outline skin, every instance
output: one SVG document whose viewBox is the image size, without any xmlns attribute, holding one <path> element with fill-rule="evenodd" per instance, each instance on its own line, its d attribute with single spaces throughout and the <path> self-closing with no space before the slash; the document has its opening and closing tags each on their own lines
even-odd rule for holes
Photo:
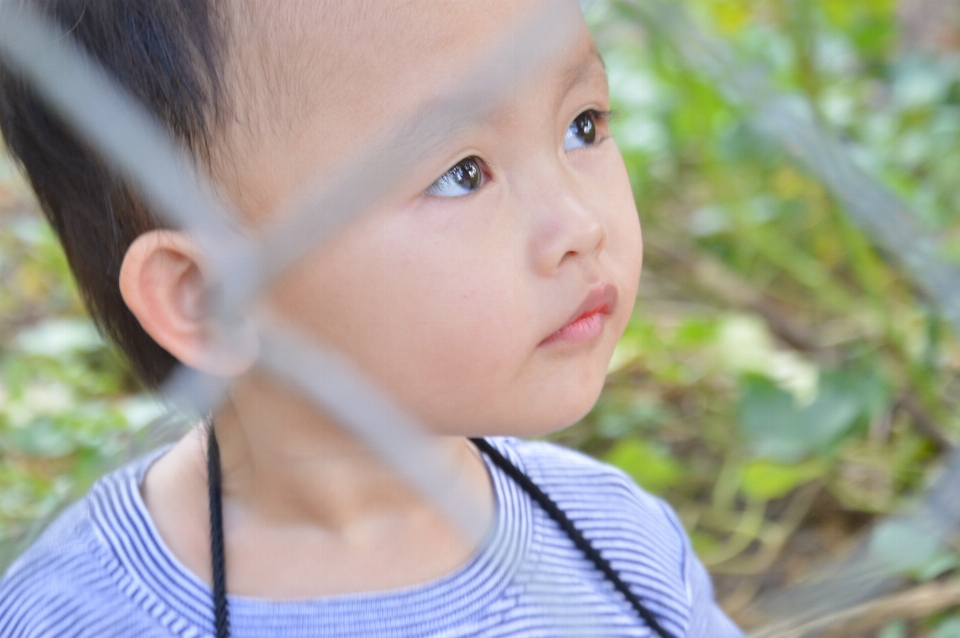
<svg viewBox="0 0 960 638">
<path fill-rule="evenodd" d="M 581 113 L 609 108 L 603 67 L 584 24 L 571 44 L 488 118 L 450 138 L 385 202 L 282 277 L 262 302 L 266 308 L 348 355 L 394 399 L 418 416 L 462 474 L 457 478 L 477 492 L 482 515 L 491 523 L 495 509 L 490 481 L 481 458 L 465 436 L 542 434 L 575 423 L 592 407 L 602 387 L 608 361 L 633 309 L 643 249 L 636 210 L 623 161 L 601 117 L 595 143 L 569 148 L 568 128 Z M 311 404 L 255 367 L 255 333 L 247 329 L 240 351 L 225 351 L 217 324 L 204 314 L 204 261 L 187 236 L 166 230 L 139 237 L 125 258 L 120 281 L 125 300 L 150 335 L 187 365 L 235 378 L 231 396 L 214 417 L 222 454 L 228 592 L 271 599 L 291 599 L 390 589 L 427 582 L 461 567 L 477 551 L 433 508 Z M 222 151 L 212 168 L 217 180 L 254 232 L 292 204 L 312 179 L 448 88 L 528 14 L 535 2 L 472 3 L 438 0 L 373 4 L 287 0 L 263 13 L 252 3 L 233 17 L 238 35 L 230 67 L 239 97 L 237 124 L 224 132 Z M 162 540 L 190 571 L 211 582 L 204 435 L 195 430 L 152 466 L 141 488 Z M 575 317 L 588 294 L 604 286 L 617 294 L 597 336 L 586 340 L 547 340 Z M 424 193 L 448 169 L 470 155 L 479 158 L 485 181 L 469 195 L 453 198 Z M 298 72 L 296 86 L 270 69 L 273 59 Z"/>
</svg>

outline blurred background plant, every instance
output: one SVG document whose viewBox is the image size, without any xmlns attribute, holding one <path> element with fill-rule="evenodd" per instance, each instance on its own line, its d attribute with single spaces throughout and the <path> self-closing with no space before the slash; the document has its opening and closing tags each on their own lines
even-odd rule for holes
<svg viewBox="0 0 960 638">
<path fill-rule="evenodd" d="M 686 66 L 663 34 L 645 30 L 614 4 L 597 1 L 590 11 L 611 81 L 615 133 L 633 180 L 645 236 L 645 264 L 638 309 L 611 363 L 609 384 L 596 408 L 582 423 L 551 438 L 612 462 L 676 507 L 717 584 L 719 600 L 736 619 L 750 623 L 749 606 L 759 596 L 799 581 L 814 568 L 846 553 L 875 518 L 905 508 L 939 471 L 945 455 L 960 438 L 960 348 L 950 328 L 913 283 L 853 225 L 825 187 L 752 126 L 712 83 Z M 960 263 L 960 259 L 960 5 L 957 0 L 687 0 L 684 5 L 701 29 L 724 39 L 744 66 L 762 65 L 783 92 L 803 95 L 857 163 L 906 201 L 924 228 L 942 238 L 942 257 Z M 90 485 L 105 460 L 161 412 L 161 407 L 141 392 L 120 357 L 98 337 L 85 317 L 59 247 L 11 162 L 1 160 L 0 176 L 0 543 Z M 906 607 L 855 630 L 862 636 L 960 636 L 960 594 Z M 911 584 L 952 586 L 960 554 L 949 548 L 902 567 Z"/>
<path fill-rule="evenodd" d="M 83 310 L 65 258 L 53 232 L 39 214 L 33 197 L 7 157 L 0 155 L 0 547 L 29 526 L 51 514 L 65 498 L 82 493 L 102 471 L 105 460 L 125 447 L 133 433 L 161 415 L 161 406 L 149 396 L 140 392 L 122 357 L 102 340 Z"/>
</svg>

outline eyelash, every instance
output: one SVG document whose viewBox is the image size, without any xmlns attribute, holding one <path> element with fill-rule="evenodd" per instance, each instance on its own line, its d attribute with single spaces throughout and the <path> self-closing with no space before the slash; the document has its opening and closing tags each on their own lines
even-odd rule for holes
<svg viewBox="0 0 960 638">
<path fill-rule="evenodd" d="M 610 110 L 589 109 L 576 116 L 578 117 L 584 114 L 592 114 L 598 123 L 608 123 L 618 115 L 618 111 Z"/>
<path fill-rule="evenodd" d="M 567 152 L 595 146 L 605 140 L 609 136 L 601 136 L 598 130 L 599 126 L 607 123 L 611 115 L 610 111 L 602 111 L 595 109 L 588 109 L 578 114 L 569 124 L 564 136 L 563 149 Z"/>
<path fill-rule="evenodd" d="M 426 195 L 436 197 L 459 198 L 473 193 L 480 189 L 487 179 L 487 173 L 483 160 L 475 156 L 470 156 L 461 160 L 447 171 L 424 191 Z M 572 150 L 594 146 L 605 140 L 607 136 L 597 137 L 596 125 L 608 123 L 614 112 L 607 110 L 587 109 L 576 116 L 571 122 L 565 134 L 564 142 L 566 143 L 568 134 L 581 118 L 589 116 L 593 129 L 592 133 L 593 137 L 588 143 L 566 150 Z M 471 177 L 471 189 L 465 189 L 461 183 L 464 176 Z M 458 192 L 448 193 L 451 189 Z"/>
<path fill-rule="evenodd" d="M 470 156 L 461 160 L 448 170 L 429 187 L 423 192 L 427 195 L 435 197 L 456 198 L 463 197 L 479 190 L 488 178 L 484 162 L 478 156 Z M 465 177 L 469 179 L 472 188 L 468 190 L 464 188 L 461 182 Z M 458 192 L 450 193 L 451 189 Z"/>
</svg>

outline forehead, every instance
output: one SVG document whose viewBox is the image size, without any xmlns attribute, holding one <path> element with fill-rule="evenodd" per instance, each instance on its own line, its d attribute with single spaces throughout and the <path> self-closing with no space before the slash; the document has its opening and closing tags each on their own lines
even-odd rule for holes
<svg viewBox="0 0 960 638">
<path fill-rule="evenodd" d="M 471 63 L 471 57 L 488 48 L 541 4 L 559 4 L 562 0 L 384 0 L 237 0 L 233 21 L 235 37 L 234 53 L 243 74 L 260 73 L 277 78 L 296 79 L 300 89 L 322 89 L 327 101 L 343 95 L 358 96 L 358 90 L 350 89 L 366 81 L 381 81 L 383 91 L 401 80 L 431 79 L 436 84 Z"/>
<path fill-rule="evenodd" d="M 244 208 L 268 208 L 297 181 L 331 167 L 348 154 L 369 144 L 399 122 L 405 121 L 425 104 L 461 87 L 465 78 L 513 31 L 543 5 L 560 4 L 560 0 L 276 0 L 237 0 L 232 6 L 233 46 L 229 57 L 228 82 L 237 88 L 238 117 L 233 119 L 227 138 L 231 141 L 231 175 L 247 174 L 241 162 L 252 172 L 265 165 L 285 165 L 285 175 L 273 175 L 273 184 L 257 184 L 257 180 L 243 179 Z M 563 82 L 568 83 L 583 72 L 584 59 L 597 57 L 585 25 L 571 56 L 556 63 Z"/>
</svg>

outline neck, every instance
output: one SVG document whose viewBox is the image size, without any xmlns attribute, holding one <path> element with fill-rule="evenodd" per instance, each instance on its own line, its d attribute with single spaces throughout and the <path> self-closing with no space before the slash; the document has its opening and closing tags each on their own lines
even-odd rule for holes
<svg viewBox="0 0 960 638">
<path fill-rule="evenodd" d="M 297 393 L 265 376 L 254 373 L 236 384 L 229 402 L 215 416 L 215 426 L 221 453 L 223 495 L 227 509 L 272 525 L 307 525 L 335 532 L 346 532 L 355 527 L 400 516 L 421 516 L 435 509 L 419 493 L 411 488 L 364 445 Z M 492 496 L 485 467 L 475 448 L 464 437 L 434 436 L 437 447 L 462 474 L 457 478 L 479 493 Z M 488 521 L 492 520 L 493 509 L 492 497 L 485 503 Z"/>
</svg>

